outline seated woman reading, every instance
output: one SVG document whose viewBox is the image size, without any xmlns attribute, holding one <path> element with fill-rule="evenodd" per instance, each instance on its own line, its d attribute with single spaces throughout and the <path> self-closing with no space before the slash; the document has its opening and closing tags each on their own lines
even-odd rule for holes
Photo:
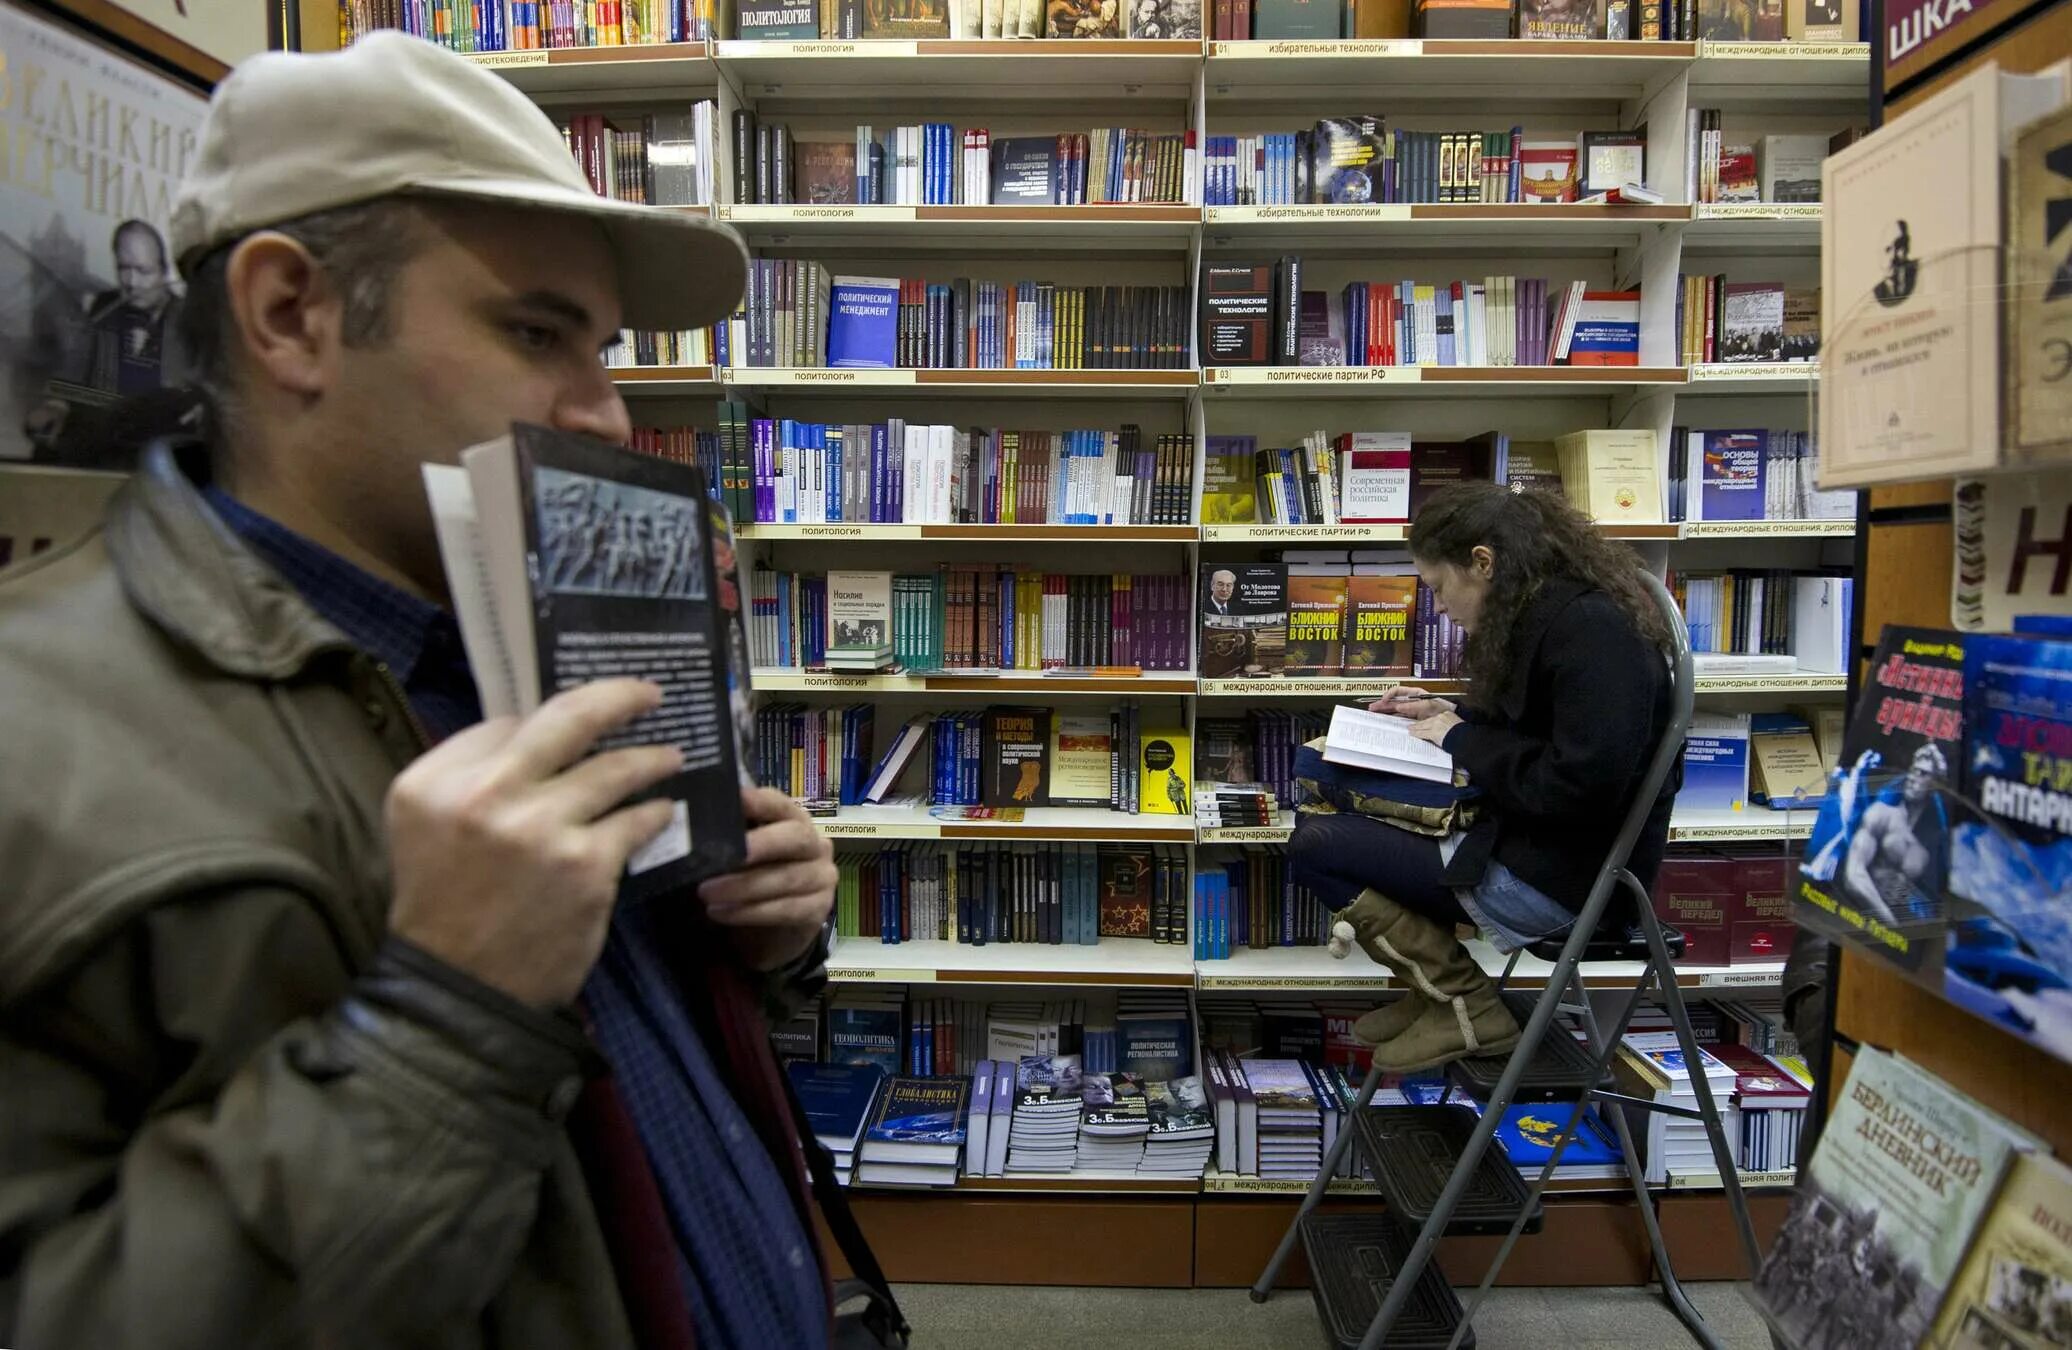
<svg viewBox="0 0 2072 1350">
<path fill-rule="evenodd" d="M 1387 1071 L 1406 1072 L 1514 1047 L 1521 1030 L 1485 972 L 1454 936 L 1456 924 L 1473 924 L 1505 951 L 1567 931 L 1587 897 L 1670 719 L 1669 631 L 1628 550 L 1601 538 L 1584 516 L 1556 495 L 1472 482 L 1437 491 L 1416 517 L 1408 538 L 1412 559 L 1438 606 L 1465 630 L 1467 692 L 1458 704 L 1413 687 L 1397 688 L 1370 709 L 1415 719 L 1412 734 L 1446 749 L 1482 795 L 1474 824 L 1439 840 L 1357 813 L 1303 814 L 1287 850 L 1291 878 L 1334 908 L 1332 949 L 1342 957 L 1354 941 L 1404 985 L 1406 996 L 1360 1019 L 1354 1031 Z M 1657 799 L 1627 865 L 1644 885 L 1652 885 L 1666 841 L 1679 764 Z"/>
</svg>

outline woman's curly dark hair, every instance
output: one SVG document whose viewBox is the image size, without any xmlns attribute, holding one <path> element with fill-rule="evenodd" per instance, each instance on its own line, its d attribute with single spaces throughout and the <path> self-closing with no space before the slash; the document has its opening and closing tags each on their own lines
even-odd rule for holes
<svg viewBox="0 0 2072 1350">
<path fill-rule="evenodd" d="M 1518 491 L 1489 482 L 1466 482 L 1435 491 L 1416 516 L 1407 540 L 1412 554 L 1420 562 L 1446 562 L 1466 569 L 1475 546 L 1488 546 L 1496 560 L 1489 591 L 1463 649 L 1464 672 L 1470 677 L 1465 700 L 1479 709 L 1495 709 L 1521 671 L 1513 661 L 1510 648 L 1518 618 L 1549 577 L 1565 576 L 1606 593 L 1647 642 L 1666 652 L 1671 642 L 1663 615 L 1638 576 L 1638 558 L 1624 546 L 1601 537 L 1589 519 L 1563 498 L 1542 490 Z"/>
</svg>

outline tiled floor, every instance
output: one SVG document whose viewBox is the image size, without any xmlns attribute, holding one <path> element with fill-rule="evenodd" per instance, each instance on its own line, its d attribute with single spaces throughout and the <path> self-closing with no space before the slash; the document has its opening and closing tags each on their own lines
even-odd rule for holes
<svg viewBox="0 0 2072 1350">
<path fill-rule="evenodd" d="M 914 1350 L 1056 1350 L 1063 1346 L 1115 1346 L 1141 1350 L 1306 1350 L 1325 1345 L 1310 1295 L 1304 1290 L 1282 1290 L 1264 1305 L 1253 1305 L 1244 1290 L 1096 1289 L 904 1284 L 896 1291 L 915 1331 Z M 1590 1350 L 1658 1350 L 1695 1344 L 1653 1290 L 1637 1288 L 1515 1288 L 1494 1290 L 1473 1324 L 1482 1350 L 1553 1350 L 1557 1347 L 1586 1347 Z M 1690 1285 L 1692 1300 L 1729 1350 L 1767 1350 L 1771 1341 L 1739 1284 Z"/>
</svg>

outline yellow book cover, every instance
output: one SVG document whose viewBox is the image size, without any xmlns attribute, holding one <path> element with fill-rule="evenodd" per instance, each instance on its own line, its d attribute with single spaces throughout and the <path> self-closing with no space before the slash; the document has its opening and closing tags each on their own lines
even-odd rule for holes
<svg viewBox="0 0 2072 1350">
<path fill-rule="evenodd" d="M 2049 1350 L 2072 1343 L 2072 1168 L 2041 1153 L 2017 1155 L 1993 1209 L 1988 1214 L 1946 1296 L 1940 1316 L 1927 1344 L 1939 1350 Z"/>
<path fill-rule="evenodd" d="M 1139 811 L 1144 814 L 1192 815 L 1191 789 L 1192 775 L 1191 741 L 1187 729 L 1177 728 L 1147 728 L 1142 731 L 1139 782 Z"/>
<path fill-rule="evenodd" d="M 1622 430 L 1596 429 L 1563 435 L 1556 442 L 1564 488 L 1571 501 L 1600 523 L 1659 523 L 1662 517 L 1656 434 L 1652 428 Z"/>
</svg>

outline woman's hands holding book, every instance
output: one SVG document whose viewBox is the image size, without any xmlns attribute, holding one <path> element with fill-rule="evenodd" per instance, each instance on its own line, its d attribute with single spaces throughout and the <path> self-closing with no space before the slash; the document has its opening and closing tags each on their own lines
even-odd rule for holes
<svg viewBox="0 0 2072 1350">
<path fill-rule="evenodd" d="M 1381 698 L 1368 704 L 1368 711 L 1419 721 L 1443 714 L 1453 714 L 1456 706 L 1452 701 L 1434 696 L 1424 689 L 1413 686 L 1397 686 L 1387 690 Z"/>
</svg>

